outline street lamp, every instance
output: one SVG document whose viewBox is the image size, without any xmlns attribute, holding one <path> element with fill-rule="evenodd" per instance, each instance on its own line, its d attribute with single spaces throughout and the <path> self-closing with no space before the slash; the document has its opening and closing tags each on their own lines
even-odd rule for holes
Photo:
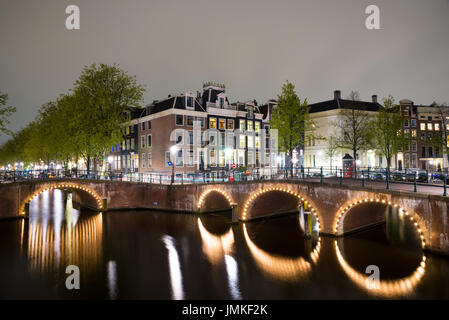
<svg viewBox="0 0 449 320">
<path fill-rule="evenodd" d="M 172 163 L 172 169 L 171 184 L 175 183 L 174 182 L 174 175 L 175 161 L 173 161 L 173 158 L 176 160 L 176 157 L 174 157 L 172 158 L 172 154 L 176 154 L 176 153 L 178 150 L 178 146 L 174 145 L 170 147 L 170 159 Z"/>
</svg>

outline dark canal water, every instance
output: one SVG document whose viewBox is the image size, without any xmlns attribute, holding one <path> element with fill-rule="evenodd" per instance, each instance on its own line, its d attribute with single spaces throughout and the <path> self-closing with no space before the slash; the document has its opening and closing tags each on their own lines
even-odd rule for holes
<svg viewBox="0 0 449 320">
<path fill-rule="evenodd" d="M 229 214 L 205 215 L 200 216 L 147 211 L 111 212 L 103 214 L 75 210 L 60 190 L 42 193 L 31 204 L 29 220 L 0 221 L 0 299 L 84 299 L 88 298 L 111 299 L 343 299 L 360 298 L 364 299 L 395 298 L 408 299 L 449 298 L 449 258 L 422 252 L 413 226 L 399 217 L 387 217 L 387 224 L 337 240 L 322 236 L 305 239 L 297 215 L 232 226 Z M 65 271 L 68 265 L 77 265 L 80 270 L 80 290 L 66 290 L 65 282 L 68 275 Z M 375 265 L 379 268 L 380 282 L 372 289 L 365 272 L 368 265 Z"/>
</svg>

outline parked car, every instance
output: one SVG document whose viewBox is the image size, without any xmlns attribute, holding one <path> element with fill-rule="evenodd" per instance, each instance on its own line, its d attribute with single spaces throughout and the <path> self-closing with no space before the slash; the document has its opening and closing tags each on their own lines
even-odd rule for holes
<svg viewBox="0 0 449 320">
<path fill-rule="evenodd" d="M 375 172 L 376 173 L 371 173 L 369 178 L 370 180 L 379 181 L 385 180 L 385 176 L 383 174 Z"/>
<path fill-rule="evenodd" d="M 399 181 L 404 181 L 404 174 L 403 174 L 400 172 L 391 172 L 390 175 L 390 180 Z"/>
</svg>

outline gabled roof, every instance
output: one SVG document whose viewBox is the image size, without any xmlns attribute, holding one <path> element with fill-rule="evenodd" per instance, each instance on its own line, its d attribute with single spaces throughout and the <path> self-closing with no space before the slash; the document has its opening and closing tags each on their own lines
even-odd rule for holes
<svg viewBox="0 0 449 320">
<path fill-rule="evenodd" d="M 365 101 L 357 101 L 341 99 L 335 99 L 311 104 L 309 104 L 310 111 L 308 112 L 313 113 L 320 112 L 337 109 L 352 109 L 352 108 L 360 110 L 373 111 L 378 111 L 382 106 L 378 103 L 369 102 Z"/>
</svg>

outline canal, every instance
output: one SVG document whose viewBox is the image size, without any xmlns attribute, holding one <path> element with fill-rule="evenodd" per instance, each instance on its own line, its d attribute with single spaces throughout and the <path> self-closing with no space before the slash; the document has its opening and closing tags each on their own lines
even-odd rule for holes
<svg viewBox="0 0 449 320">
<path fill-rule="evenodd" d="M 75 209 L 69 196 L 58 190 L 44 192 L 31 202 L 29 220 L 0 221 L 0 299 L 278 299 L 430 299 L 449 298 L 449 258 L 422 251 L 415 229 L 408 220 L 390 212 L 386 216 L 386 222 L 373 228 L 338 239 L 324 236 L 305 237 L 300 225 L 298 214 L 244 224 L 232 224 L 230 213 L 198 215 L 147 211 L 128 211 L 97 213 Z M 77 265 L 80 271 L 80 290 L 68 290 L 65 285 L 67 265 Z M 367 282 L 367 269 L 378 268 L 380 282 Z"/>
</svg>

